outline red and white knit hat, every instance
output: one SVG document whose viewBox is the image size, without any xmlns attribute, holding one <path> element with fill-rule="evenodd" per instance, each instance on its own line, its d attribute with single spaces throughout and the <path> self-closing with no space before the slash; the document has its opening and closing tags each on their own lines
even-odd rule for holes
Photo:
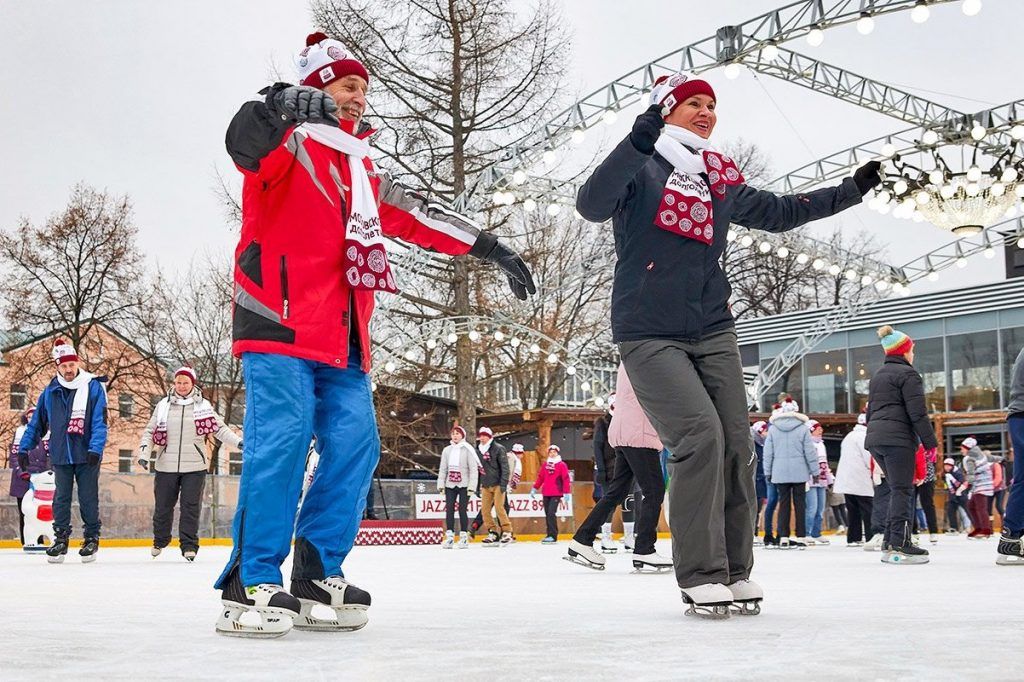
<svg viewBox="0 0 1024 682">
<path fill-rule="evenodd" d="M 560 453 L 560 449 L 558 445 L 553 444 L 549 446 L 548 451 L 553 451 L 557 453 Z"/>
<path fill-rule="evenodd" d="M 176 370 L 174 375 L 176 379 L 179 376 L 186 376 L 190 378 L 193 384 L 197 384 L 197 376 L 194 369 L 191 366 L 185 365 Z"/>
<path fill-rule="evenodd" d="M 961 447 L 969 449 L 976 447 L 978 444 L 977 438 L 970 436 L 962 440 Z"/>
<path fill-rule="evenodd" d="M 350 75 L 358 75 L 369 84 L 369 76 L 366 69 L 340 41 L 330 38 L 322 32 L 315 32 L 307 37 L 306 46 L 294 59 L 300 78 L 301 85 L 322 88 L 331 82 Z"/>
<path fill-rule="evenodd" d="M 523 445 L 519 443 L 517 443 L 512 446 L 512 452 L 519 453 L 523 453 L 525 450 Z"/>
<path fill-rule="evenodd" d="M 478 435 L 485 435 L 493 438 L 493 431 L 489 427 L 483 426 L 478 430 Z"/>
<path fill-rule="evenodd" d="M 456 425 L 452 427 L 452 431 L 459 431 L 464 439 L 466 435 L 465 429 L 462 426 Z"/>
<path fill-rule="evenodd" d="M 68 341 L 62 338 L 55 339 L 52 351 L 52 356 L 56 364 L 59 365 L 65 362 L 73 361 L 77 362 L 79 358 L 73 345 Z"/>
<path fill-rule="evenodd" d="M 678 106 L 688 98 L 696 94 L 704 94 L 717 101 L 717 98 L 710 84 L 706 81 L 696 77 L 693 73 L 683 71 L 667 76 L 661 76 L 656 80 L 650 96 L 650 105 L 660 104 L 662 116 L 667 117 Z"/>
</svg>

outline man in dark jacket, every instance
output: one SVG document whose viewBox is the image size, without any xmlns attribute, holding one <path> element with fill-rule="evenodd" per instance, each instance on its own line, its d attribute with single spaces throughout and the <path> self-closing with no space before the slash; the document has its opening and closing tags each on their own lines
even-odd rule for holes
<svg viewBox="0 0 1024 682">
<path fill-rule="evenodd" d="M 783 198 L 745 185 L 734 160 L 712 149 L 708 140 L 716 122 L 716 97 L 709 83 L 683 72 L 656 82 L 649 109 L 638 117 L 631 132 L 600 164 L 578 193 L 576 210 L 591 223 L 612 220 L 617 254 L 611 310 L 612 333 L 638 398 L 671 456 L 669 502 L 676 579 L 686 601 L 701 591 L 698 601 L 716 605 L 762 592 L 748 580 L 752 564 L 756 502 L 754 484 L 755 461 L 747 416 L 747 401 L 732 314 L 729 309 L 730 286 L 719 264 L 730 223 L 779 233 L 852 207 L 880 180 L 876 161 L 865 165 L 838 186 Z"/>
<path fill-rule="evenodd" d="M 56 492 L 53 503 L 55 541 L 46 551 L 49 563 L 62 563 L 66 557 L 71 529 L 71 502 L 74 488 L 77 483 L 80 513 L 84 522 L 84 540 L 79 553 L 84 563 L 93 561 L 97 552 L 101 527 L 98 504 L 98 479 L 102 454 L 107 440 L 106 395 L 101 379 L 80 369 L 78 357 L 72 345 L 62 339 L 56 339 L 52 353 L 58 373 L 39 397 L 34 414 L 27 425 L 19 446 L 22 470 L 28 470 L 27 453 L 33 450 L 46 433 L 50 432 L 50 456 L 55 473 Z"/>
<path fill-rule="evenodd" d="M 913 485 L 917 448 L 920 441 L 930 456 L 937 450 L 938 443 L 929 418 L 922 377 L 912 366 L 914 358 L 913 340 L 908 336 L 887 325 L 879 329 L 878 334 L 887 359 L 871 379 L 869 390 L 865 446 L 884 472 L 889 489 L 888 512 L 883 538 L 883 561 L 889 563 L 924 563 L 928 561 L 928 552 L 913 545 L 911 541 L 915 489 Z"/>
<path fill-rule="evenodd" d="M 481 513 L 488 528 L 488 536 L 482 541 L 485 546 L 507 545 L 512 539 L 512 527 L 504 506 L 506 491 L 510 475 L 507 452 L 503 446 L 493 440 L 493 431 L 487 427 L 481 427 L 478 433 L 478 452 L 482 471 L 480 477 Z M 497 525 L 494 521 L 492 513 L 497 516 Z"/>
</svg>

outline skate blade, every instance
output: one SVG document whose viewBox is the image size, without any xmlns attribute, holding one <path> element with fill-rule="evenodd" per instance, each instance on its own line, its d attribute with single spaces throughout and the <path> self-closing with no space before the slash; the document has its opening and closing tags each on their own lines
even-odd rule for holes
<svg viewBox="0 0 1024 682">
<path fill-rule="evenodd" d="M 215 625 L 215 631 L 219 634 L 232 637 L 266 639 L 281 637 L 288 633 L 293 628 L 293 617 L 298 617 L 295 613 L 289 610 L 272 607 L 268 607 L 257 610 L 222 601 L 222 611 Z M 240 622 L 241 616 L 250 611 L 255 611 L 260 619 L 260 625 L 252 625 Z"/>
<path fill-rule="evenodd" d="M 599 564 L 594 564 L 588 561 L 569 556 L 564 556 L 562 559 L 575 564 L 599 571 L 605 571 L 605 565 Z"/>
<path fill-rule="evenodd" d="M 96 560 L 96 556 L 94 553 L 93 555 L 85 556 L 81 557 L 81 563 L 91 563 L 95 561 Z"/>
<path fill-rule="evenodd" d="M 634 569 L 631 573 L 654 574 L 658 574 L 667 573 L 673 570 L 673 566 L 669 565 L 667 566 L 657 566 L 648 564 L 638 561 L 632 561 Z"/>
<path fill-rule="evenodd" d="M 730 618 L 730 605 L 720 605 L 698 606 L 691 603 L 689 608 L 684 615 L 709 620 L 725 620 Z"/>
<path fill-rule="evenodd" d="M 293 629 L 308 631 L 355 631 L 364 627 L 368 622 L 367 607 L 358 605 L 334 607 L 312 600 L 300 599 L 301 607 L 299 616 L 294 619 Z M 313 615 L 312 611 L 318 604 L 335 612 L 335 619 L 321 618 Z"/>
<path fill-rule="evenodd" d="M 1016 556 L 1000 555 L 996 560 L 996 565 L 1007 566 L 1024 566 L 1024 556 Z"/>
<path fill-rule="evenodd" d="M 56 556 L 48 556 L 47 559 L 48 563 L 53 564 L 60 564 L 64 562 L 66 555 L 60 555 Z"/>
<path fill-rule="evenodd" d="M 894 564 L 917 565 L 929 563 L 930 559 L 929 557 L 908 557 L 896 554 L 892 554 L 887 556 L 883 556 L 881 560 L 883 563 Z"/>
<path fill-rule="evenodd" d="M 618 548 L 606 548 L 602 547 L 600 551 L 604 554 L 616 554 L 618 550 L 616 549 Z"/>
<path fill-rule="evenodd" d="M 759 598 L 758 600 L 738 601 L 730 605 L 731 612 L 740 616 L 752 616 L 759 615 L 761 611 L 760 603 L 761 601 Z"/>
</svg>

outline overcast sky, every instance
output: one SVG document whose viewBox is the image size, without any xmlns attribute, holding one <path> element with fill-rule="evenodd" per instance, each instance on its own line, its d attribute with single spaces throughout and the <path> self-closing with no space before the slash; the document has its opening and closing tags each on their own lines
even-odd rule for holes
<svg viewBox="0 0 1024 682">
<path fill-rule="evenodd" d="M 306 0 L 195 0 L 154 3 L 125 0 L 0 1 L 0 226 L 10 229 L 22 215 L 39 222 L 65 204 L 71 186 L 80 181 L 132 198 L 142 246 L 152 262 L 171 269 L 204 250 L 230 252 L 236 240 L 213 191 L 216 170 L 233 177 L 236 173 L 223 147 L 224 129 L 237 107 L 269 81 L 274 65 L 290 78 L 293 52 L 301 48 L 311 27 Z M 956 3 L 933 8 L 929 22 L 913 25 L 907 12 L 880 18 L 872 35 L 863 38 L 850 26 L 829 30 L 823 45 L 814 49 L 799 38 L 786 46 L 966 111 L 976 111 L 1021 97 L 1019 59 L 1024 1 L 986 0 L 980 16 L 965 18 Z M 651 0 L 564 0 L 564 17 L 573 37 L 571 95 L 582 95 L 653 59 L 781 4 L 772 0 L 659 1 Z M 859 142 L 908 127 L 903 123 L 772 78 L 745 73 L 731 82 L 718 70 L 707 73 L 719 97 L 719 123 L 714 136 L 719 143 L 738 137 L 757 142 L 768 155 L 777 175 Z M 951 240 L 951 235 L 929 225 L 886 219 L 862 206 L 815 228 L 867 229 L 887 246 L 893 263 L 901 263 Z M 916 292 L 1002 278 L 1002 270 L 979 256 L 966 269 L 949 272 L 935 285 L 921 284 Z M 625 134 L 630 121 L 625 117 L 604 132 L 610 141 Z"/>
</svg>

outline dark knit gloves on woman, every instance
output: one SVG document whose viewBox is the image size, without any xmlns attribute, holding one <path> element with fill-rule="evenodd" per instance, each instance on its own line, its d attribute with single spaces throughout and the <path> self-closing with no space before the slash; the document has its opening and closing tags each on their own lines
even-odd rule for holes
<svg viewBox="0 0 1024 682">
<path fill-rule="evenodd" d="M 659 137 L 665 124 L 660 105 L 653 105 L 636 118 L 629 136 L 630 142 L 637 151 L 649 155 L 654 153 L 655 143 Z"/>
<path fill-rule="evenodd" d="M 880 162 L 872 160 L 859 167 L 855 172 L 853 177 L 856 185 L 862 196 L 881 183 L 882 179 L 879 171 L 881 166 Z"/>
<path fill-rule="evenodd" d="M 510 287 L 517 298 L 521 300 L 526 300 L 528 295 L 536 294 L 536 287 L 531 274 L 525 263 L 519 255 L 500 242 L 495 236 L 486 232 L 480 232 L 478 237 L 468 254 L 486 262 L 494 263 L 504 271 L 508 278 Z"/>
</svg>

